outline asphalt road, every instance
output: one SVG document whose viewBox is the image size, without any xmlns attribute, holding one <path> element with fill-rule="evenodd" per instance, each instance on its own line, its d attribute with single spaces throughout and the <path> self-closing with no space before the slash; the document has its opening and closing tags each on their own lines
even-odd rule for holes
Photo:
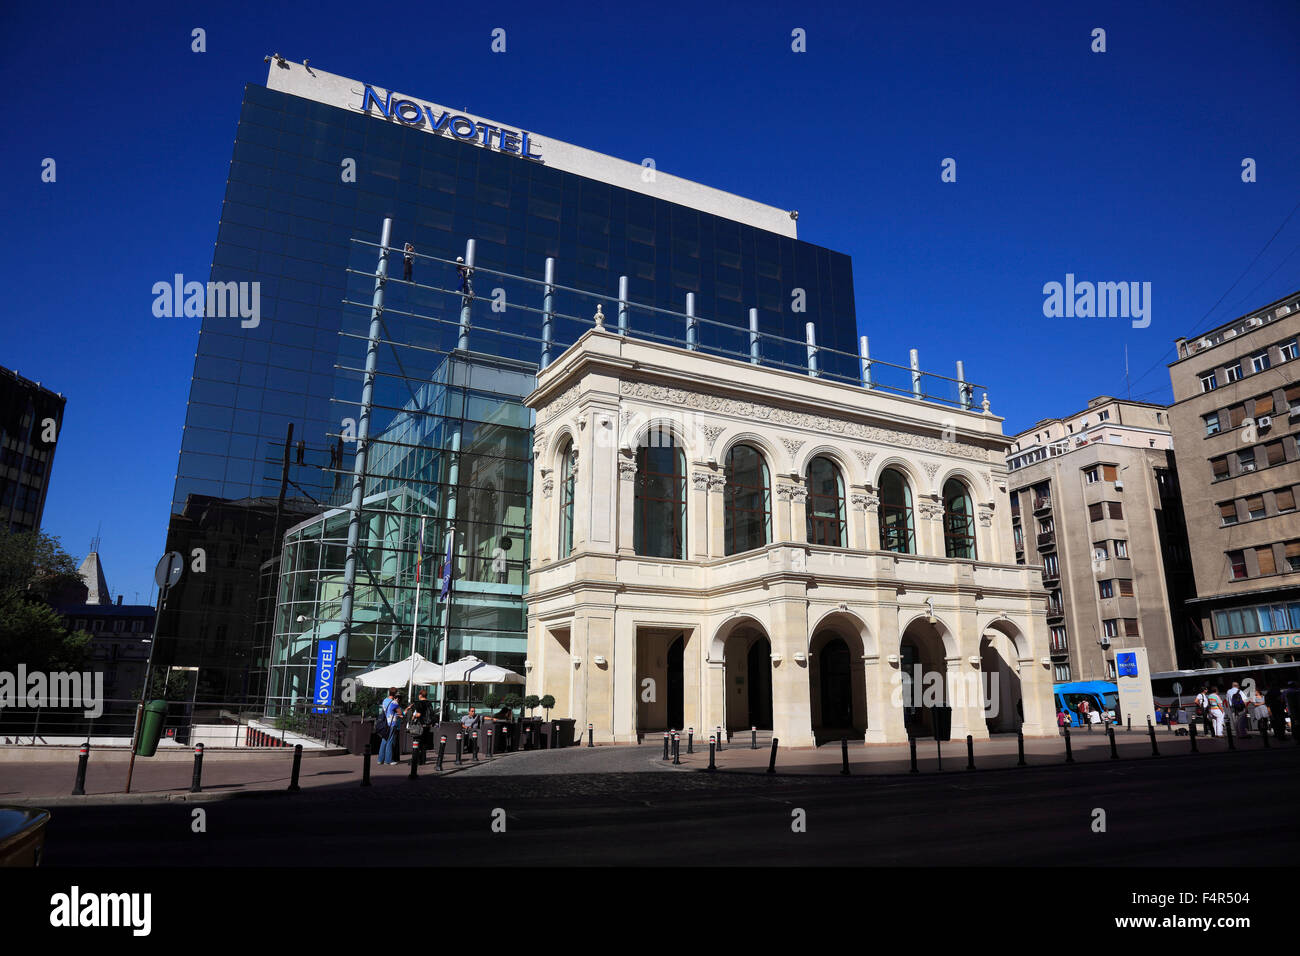
<svg viewBox="0 0 1300 956">
<path fill-rule="evenodd" d="M 1193 866 L 1247 849 L 1291 860 L 1300 848 L 1300 829 L 1294 826 L 1294 797 L 1300 777 L 1300 747 L 1286 746 L 1271 750 L 1044 767 L 904 776 L 797 777 L 671 769 L 646 761 L 644 768 L 612 769 L 599 761 L 639 759 L 574 749 L 562 767 L 550 759 L 547 773 L 529 773 L 523 764 L 407 782 L 404 767 L 370 790 L 352 784 L 203 805 L 207 832 L 192 832 L 193 804 L 56 807 L 48 832 L 45 866 L 349 866 L 385 863 L 450 866 L 500 861 L 505 850 L 512 865 L 933 865 L 1124 865 Z M 797 810 L 804 811 L 805 833 L 792 829 Z M 1105 832 L 1094 832 L 1097 809 L 1105 812 Z"/>
</svg>

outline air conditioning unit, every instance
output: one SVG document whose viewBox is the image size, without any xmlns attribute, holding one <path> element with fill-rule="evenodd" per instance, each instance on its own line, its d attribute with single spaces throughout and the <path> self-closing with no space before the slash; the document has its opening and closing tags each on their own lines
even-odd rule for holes
<svg viewBox="0 0 1300 956">
<path fill-rule="evenodd" d="M 1121 479 L 1117 479 L 1114 483 L 1114 487 L 1116 491 L 1123 491 L 1124 487 L 1123 481 Z"/>
<path fill-rule="evenodd" d="M 1235 337 L 1237 334 L 1237 330 L 1233 329 L 1230 329 L 1224 332 L 1224 339 Z"/>
<path fill-rule="evenodd" d="M 1248 328 L 1252 328 L 1260 326 L 1263 324 L 1263 319 L 1259 317 L 1253 317 L 1248 320 L 1246 324 Z"/>
<path fill-rule="evenodd" d="M 1258 417 L 1257 422 L 1258 430 L 1265 430 L 1270 428 L 1272 423 L 1272 417 L 1267 415 Z"/>
<path fill-rule="evenodd" d="M 1111 644 L 1111 640 L 1109 636 L 1102 635 L 1099 641 L 1100 645 L 1104 648 L 1108 648 Z"/>
<path fill-rule="evenodd" d="M 1291 418 L 1295 418 L 1300 417 L 1300 405 L 1290 407 L 1287 415 Z"/>
</svg>

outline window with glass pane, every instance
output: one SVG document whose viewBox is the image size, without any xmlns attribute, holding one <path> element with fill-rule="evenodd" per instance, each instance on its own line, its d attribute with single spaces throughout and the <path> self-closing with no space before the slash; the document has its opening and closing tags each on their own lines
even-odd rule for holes
<svg viewBox="0 0 1300 956">
<path fill-rule="evenodd" d="M 767 465 L 759 452 L 749 445 L 737 445 L 728 452 L 725 466 L 726 482 L 725 534 L 726 554 L 735 554 L 766 545 L 770 539 L 770 483 Z"/>
<path fill-rule="evenodd" d="M 958 479 L 953 478 L 946 482 L 944 488 L 944 525 L 945 553 L 947 557 L 973 559 L 975 555 L 974 521 L 973 504 L 967 486 Z"/>
<path fill-rule="evenodd" d="M 561 492 L 560 499 L 560 558 L 567 557 L 573 552 L 573 529 L 576 451 L 571 441 L 566 446 L 562 458 Z"/>
<path fill-rule="evenodd" d="M 659 432 L 651 444 L 638 448 L 634 502 L 634 550 L 638 555 L 679 559 L 685 559 L 685 510 L 686 506 L 684 453 L 671 434 Z"/>
<path fill-rule="evenodd" d="M 840 547 L 846 546 L 844 486 L 840 471 L 831 461 L 823 457 L 816 457 L 810 463 L 806 477 L 808 486 L 807 521 L 807 539 L 809 543 Z"/>
<path fill-rule="evenodd" d="M 911 491 L 906 479 L 897 470 L 889 469 L 881 474 L 879 491 L 880 501 L 880 529 L 881 547 L 885 550 L 901 553 L 915 554 L 915 534 Z"/>
</svg>

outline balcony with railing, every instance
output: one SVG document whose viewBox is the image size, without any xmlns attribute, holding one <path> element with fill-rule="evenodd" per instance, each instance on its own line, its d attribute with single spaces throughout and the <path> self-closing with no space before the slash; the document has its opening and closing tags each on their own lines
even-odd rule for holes
<svg viewBox="0 0 1300 956">
<path fill-rule="evenodd" d="M 1049 494 L 1044 496 L 1035 496 L 1034 501 L 1034 512 L 1037 516 L 1052 511 L 1052 499 Z"/>
<path fill-rule="evenodd" d="M 1039 551 L 1053 550 L 1056 546 L 1055 531 L 1050 531 L 1040 532 L 1037 536 L 1037 546 Z"/>
<path fill-rule="evenodd" d="M 1062 620 L 1064 617 L 1064 609 L 1062 603 L 1049 601 L 1047 608 L 1047 618 L 1049 622 L 1056 620 Z"/>
</svg>

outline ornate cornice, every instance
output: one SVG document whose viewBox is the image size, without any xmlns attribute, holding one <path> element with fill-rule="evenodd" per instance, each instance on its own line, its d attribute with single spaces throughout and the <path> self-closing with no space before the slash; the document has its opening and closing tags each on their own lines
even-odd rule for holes
<svg viewBox="0 0 1300 956">
<path fill-rule="evenodd" d="M 539 419 L 543 417 L 548 421 L 572 407 L 578 400 L 581 385 L 575 384 L 563 393 L 539 410 Z"/>
<path fill-rule="evenodd" d="M 983 461 L 990 461 L 989 449 L 965 443 L 951 442 L 930 436 L 918 435 L 831 417 L 797 412 L 760 403 L 744 401 L 640 382 L 621 380 L 620 393 L 628 397 L 705 410 L 742 418 L 755 419 L 809 430 L 828 435 L 840 435 L 863 440 Z"/>
</svg>

